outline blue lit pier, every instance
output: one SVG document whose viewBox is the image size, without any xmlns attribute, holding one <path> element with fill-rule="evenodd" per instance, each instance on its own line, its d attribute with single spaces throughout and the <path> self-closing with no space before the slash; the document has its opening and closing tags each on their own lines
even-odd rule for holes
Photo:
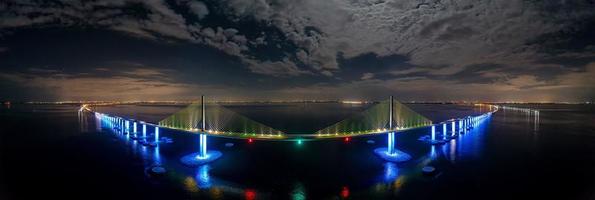
<svg viewBox="0 0 595 200">
<path fill-rule="evenodd" d="M 395 129 L 395 125 L 393 122 L 395 119 L 394 112 L 395 114 L 394 105 L 394 101 L 391 95 L 390 100 L 388 114 L 389 112 L 388 131 L 387 135 L 388 137 L 388 143 L 386 148 L 378 148 L 373 151 L 378 155 L 378 156 L 387 161 L 394 162 L 403 162 L 407 161 L 411 159 L 410 155 L 395 148 L 396 141 L 395 136 L 396 131 Z"/>
<path fill-rule="evenodd" d="M 191 167 L 196 167 L 213 161 L 221 157 L 222 153 L 218 151 L 208 151 L 207 146 L 207 135 L 203 133 L 205 133 L 207 129 L 206 122 L 206 109 L 204 97 L 203 95 L 201 98 L 201 120 L 200 124 L 199 143 L 199 152 L 194 153 L 181 157 L 180 161 L 184 164 Z"/>
</svg>

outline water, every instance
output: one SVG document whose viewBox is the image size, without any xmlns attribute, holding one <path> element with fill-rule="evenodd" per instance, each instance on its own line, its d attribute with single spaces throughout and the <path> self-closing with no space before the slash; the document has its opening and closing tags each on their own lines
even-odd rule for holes
<svg viewBox="0 0 595 200">
<path fill-rule="evenodd" d="M 173 138 L 174 144 L 162 144 L 157 148 L 145 147 L 130 139 L 125 135 L 106 128 L 98 129 L 94 117 L 77 115 L 77 107 L 62 105 L 15 105 L 0 109 L 0 199 L 29 199 L 36 198 L 82 199 L 93 198 L 116 199 L 340 199 L 501 199 L 538 198 L 595 199 L 595 110 L 589 105 L 534 105 L 526 106 L 541 110 L 539 120 L 525 113 L 501 110 L 472 131 L 445 145 L 433 147 L 416 139 L 429 133 L 430 129 L 420 129 L 397 134 L 397 148 L 414 156 L 412 161 L 396 164 L 385 162 L 373 154 L 373 148 L 386 146 L 386 136 L 353 137 L 348 143 L 339 139 L 297 142 L 277 141 L 249 141 L 209 137 L 209 148 L 221 151 L 224 155 L 219 160 L 199 168 L 188 168 L 178 162 L 179 157 L 198 150 L 198 135 L 161 129 L 159 135 Z M 294 133 L 307 133 L 334 123 L 347 116 L 365 109 L 366 105 L 315 104 L 290 104 L 286 105 L 250 105 L 230 106 L 231 109 L 278 129 Z M 181 108 L 177 106 L 118 106 L 99 108 L 106 112 L 125 114 L 153 123 Z M 425 104 L 414 104 L 412 108 L 435 121 L 441 121 L 481 111 L 464 106 Z M 157 164 L 163 165 L 168 171 L 164 177 L 152 177 L 145 172 L 147 168 Z M 440 173 L 434 176 L 422 176 L 421 168 L 427 165 L 435 166 Z M 233 147 L 224 147 L 227 142 L 235 143 Z M 152 128 L 147 127 L 149 134 L 154 132 Z M 375 144 L 369 144 L 366 140 L 374 140 Z"/>
</svg>

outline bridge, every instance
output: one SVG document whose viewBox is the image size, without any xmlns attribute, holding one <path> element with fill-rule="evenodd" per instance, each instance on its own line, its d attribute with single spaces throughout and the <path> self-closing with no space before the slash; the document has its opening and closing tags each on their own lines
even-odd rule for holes
<svg viewBox="0 0 595 200">
<path fill-rule="evenodd" d="M 293 141 L 306 139 L 315 140 L 320 139 L 345 138 L 376 134 L 387 134 L 387 147 L 375 149 L 374 152 L 380 157 L 388 161 L 401 162 L 409 160 L 411 156 L 404 152 L 398 150 L 395 145 L 395 134 L 406 130 L 431 127 L 430 137 L 423 140 L 434 145 L 438 145 L 454 138 L 472 128 L 477 123 L 497 111 L 497 106 L 489 106 L 496 109 L 477 116 L 468 116 L 435 124 L 430 120 L 390 97 L 390 99 L 377 103 L 364 111 L 317 131 L 313 134 L 288 134 L 258 122 L 215 103 L 207 103 L 203 95 L 200 102 L 196 102 L 160 121 L 156 124 L 106 114 L 93 111 L 86 105 L 82 106 L 80 111 L 86 111 L 93 112 L 98 119 L 111 121 L 117 129 L 131 131 L 132 139 L 140 139 L 149 145 L 154 146 L 161 142 L 159 135 L 159 128 L 165 128 L 199 134 L 199 148 L 198 152 L 190 154 L 181 158 L 181 162 L 189 166 L 198 166 L 215 160 L 221 156 L 221 152 L 207 149 L 207 136 L 254 140 L 278 140 Z M 146 137 L 147 126 L 153 127 L 155 136 L 152 140 Z M 437 135 L 436 127 L 442 127 L 441 135 Z M 142 132 L 138 132 L 138 125 L 142 126 Z"/>
</svg>

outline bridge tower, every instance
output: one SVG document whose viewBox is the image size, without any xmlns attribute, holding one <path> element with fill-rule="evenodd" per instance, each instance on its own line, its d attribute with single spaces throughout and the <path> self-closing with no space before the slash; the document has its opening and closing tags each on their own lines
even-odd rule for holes
<svg viewBox="0 0 595 200">
<path fill-rule="evenodd" d="M 206 103 L 203 95 L 201 98 L 201 121 L 199 125 L 199 129 L 198 133 L 199 137 L 199 152 L 194 153 L 181 157 L 180 161 L 184 164 L 191 167 L 197 167 L 213 161 L 217 159 L 222 156 L 222 152 L 211 150 L 213 151 L 207 151 L 207 134 L 208 132 L 206 124 L 207 117 L 206 114 Z"/>
<path fill-rule="evenodd" d="M 389 105 L 389 110 L 388 130 L 387 134 L 388 138 L 388 143 L 386 148 L 378 148 L 374 150 L 377 155 L 387 161 L 394 162 L 403 162 L 407 161 L 411 159 L 410 155 L 404 152 L 397 150 L 395 145 L 396 137 L 395 137 L 397 129 L 395 122 L 395 118 L 394 113 L 395 113 L 394 106 L 394 101 L 393 96 L 390 96 Z"/>
<path fill-rule="evenodd" d="M 201 134 L 199 134 L 199 140 L 200 148 L 198 157 L 205 158 L 207 157 L 207 135 L 205 134 L 207 130 L 206 127 L 206 121 L 205 106 L 204 95 L 202 95 L 201 98 L 201 124 L 200 128 Z"/>
<path fill-rule="evenodd" d="M 390 96 L 389 107 L 389 124 L 388 131 L 389 129 L 388 136 L 388 140 L 387 153 L 390 155 L 394 155 L 395 153 L 395 130 L 396 130 L 393 124 L 394 116 L 393 101 L 393 96 Z"/>
</svg>

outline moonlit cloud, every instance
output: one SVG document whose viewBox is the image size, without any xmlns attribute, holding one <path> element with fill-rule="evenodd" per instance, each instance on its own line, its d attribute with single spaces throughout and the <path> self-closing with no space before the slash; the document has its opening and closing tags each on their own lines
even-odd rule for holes
<svg viewBox="0 0 595 200">
<path fill-rule="evenodd" d="M 234 98 L 266 98 L 275 99 L 298 98 L 380 98 L 389 92 L 410 100 L 471 99 L 489 100 L 582 101 L 593 99 L 593 64 L 595 60 L 595 14 L 592 2 L 575 0 L 567 1 L 412 1 L 384 0 L 358 1 L 330 0 L 279 0 L 165 1 L 161 0 L 57 1 L 25 1 L 0 1 L 0 42 L 0 65 L 2 71 L 0 92 L 6 97 L 34 98 L 55 92 L 57 98 L 98 98 L 95 94 L 107 89 L 109 94 L 101 97 L 114 99 L 147 98 L 191 98 L 198 91 Z M 76 33 L 95 34 L 94 40 L 76 39 Z M 42 95 L 34 94 L 36 90 L 48 91 Z M 100 87 L 99 81 L 110 88 Z"/>
</svg>

